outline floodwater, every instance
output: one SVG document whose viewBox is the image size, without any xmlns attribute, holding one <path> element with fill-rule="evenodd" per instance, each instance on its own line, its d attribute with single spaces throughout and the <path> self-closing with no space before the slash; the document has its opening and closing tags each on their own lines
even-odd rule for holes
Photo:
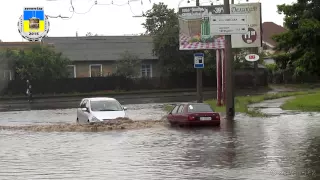
<svg viewBox="0 0 320 180">
<path fill-rule="evenodd" d="M 221 180 L 259 180 L 274 179 L 278 180 L 295 179 L 320 179 L 320 115 L 315 113 L 293 114 L 280 113 L 279 116 L 274 116 L 267 118 L 250 118 L 240 114 L 236 118 L 234 123 L 224 123 L 218 128 L 194 129 L 178 129 L 163 125 L 140 129 L 97 132 L 39 132 L 18 130 L 0 130 L 0 180 L 21 180 L 30 179 L 34 180 L 57 179 L 83 180 L 81 179 L 100 180 L 112 179 L 119 180 Z M 63 126 L 75 122 L 75 109 L 66 109 L 62 110 L 52 110 L 9 112 L 0 112 L 0 126 L 8 126 L 34 125 L 34 127 L 51 126 Z M 127 105 L 129 117 L 134 120 L 140 121 L 151 120 L 159 120 L 164 114 L 161 104 L 141 104 L 139 105 Z M 277 102 L 268 102 L 274 109 Z"/>
</svg>

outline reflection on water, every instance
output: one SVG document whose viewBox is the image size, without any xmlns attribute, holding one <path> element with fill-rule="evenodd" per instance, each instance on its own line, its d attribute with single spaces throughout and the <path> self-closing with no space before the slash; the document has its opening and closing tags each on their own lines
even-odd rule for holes
<svg viewBox="0 0 320 180">
<path fill-rule="evenodd" d="M 13 112 L 0 113 L 0 126 L 12 126 L 0 131 L 0 180 L 39 179 L 70 179 L 79 180 L 83 179 L 98 180 L 114 179 L 125 180 L 161 180 L 166 179 L 187 180 L 239 180 L 243 179 L 256 180 L 277 179 L 275 180 L 300 179 L 320 180 L 320 115 L 315 113 L 295 114 L 279 113 L 283 115 L 269 118 L 249 118 L 239 113 L 233 123 L 222 122 L 221 128 L 191 129 L 177 129 L 168 127 L 163 121 L 158 121 L 164 114 L 161 104 L 144 104 L 139 105 L 128 105 L 128 114 L 130 118 L 139 122 L 130 121 L 129 126 L 136 125 L 135 130 L 124 130 L 120 127 L 121 131 L 89 132 L 78 132 L 80 127 L 87 129 L 94 126 L 80 126 L 72 124 L 76 118 L 75 109 Z M 53 130 L 58 132 L 45 132 L 23 131 L 28 130 L 48 131 Z M 14 125 L 29 125 L 30 129 L 23 127 Z M 150 128 L 137 129 L 143 126 Z"/>
<path fill-rule="evenodd" d="M 224 179 L 250 179 L 254 180 L 277 179 L 320 179 L 315 174 L 319 173 L 320 161 L 319 157 L 320 147 L 320 120 L 316 115 L 302 114 L 300 115 L 291 115 L 261 119 L 238 116 L 234 124 L 223 123 L 220 128 L 192 129 L 176 129 L 164 126 L 153 128 L 126 131 L 92 132 L 50 132 L 9 131 L 5 130 L 0 131 L 0 179 L 65 179 L 90 179 L 94 180 L 117 179 L 124 180 L 128 179 L 147 180 L 180 179 L 201 180 Z"/>
</svg>

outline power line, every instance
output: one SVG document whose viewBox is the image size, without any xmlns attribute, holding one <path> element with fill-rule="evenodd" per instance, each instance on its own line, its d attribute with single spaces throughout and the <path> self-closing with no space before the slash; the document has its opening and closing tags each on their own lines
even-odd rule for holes
<svg viewBox="0 0 320 180">
<path fill-rule="evenodd" d="M 106 4 L 104 3 L 98 3 L 98 0 L 95 0 L 94 2 L 87 11 L 83 12 L 77 12 L 73 4 L 73 0 L 70 0 L 70 4 L 69 11 L 72 12 L 71 16 L 67 17 L 65 16 L 61 16 L 61 14 L 57 16 L 53 16 L 47 15 L 47 17 L 52 18 L 60 18 L 64 20 L 68 20 L 72 18 L 74 15 L 75 14 L 86 14 L 90 12 L 94 6 L 123 6 L 128 5 L 130 8 L 131 13 L 135 15 L 135 14 L 132 9 L 130 2 L 140 1 L 142 6 L 143 4 L 143 0 L 129 0 L 125 3 L 121 4 L 117 4 L 112 0 L 111 3 Z M 148 1 L 151 3 L 151 0 Z"/>
</svg>

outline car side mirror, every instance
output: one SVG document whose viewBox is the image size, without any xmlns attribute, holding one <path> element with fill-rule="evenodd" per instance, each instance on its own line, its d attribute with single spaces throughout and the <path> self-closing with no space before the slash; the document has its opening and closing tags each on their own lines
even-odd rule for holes
<svg viewBox="0 0 320 180">
<path fill-rule="evenodd" d="M 87 108 L 81 108 L 82 112 L 83 111 L 89 112 L 89 109 Z"/>
<path fill-rule="evenodd" d="M 169 112 L 169 115 L 172 115 L 172 112 Z"/>
<path fill-rule="evenodd" d="M 123 111 L 124 109 L 126 112 L 127 108 L 128 107 L 123 107 Z"/>
</svg>

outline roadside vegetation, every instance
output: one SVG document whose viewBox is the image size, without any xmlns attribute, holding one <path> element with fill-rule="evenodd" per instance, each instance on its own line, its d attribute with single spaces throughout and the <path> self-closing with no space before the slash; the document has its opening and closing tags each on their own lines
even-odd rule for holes
<svg viewBox="0 0 320 180">
<path fill-rule="evenodd" d="M 268 116 L 255 109 L 250 109 L 249 110 L 248 105 L 261 102 L 267 100 L 277 99 L 285 97 L 296 96 L 303 97 L 310 94 L 314 94 L 316 92 L 312 91 L 303 91 L 299 92 L 285 92 L 269 94 L 250 96 L 240 96 L 235 98 L 235 109 L 237 113 L 244 113 L 250 116 L 255 117 L 264 117 Z M 221 106 L 221 107 L 216 106 L 216 100 L 207 100 L 204 102 L 208 104 L 217 112 L 224 113 L 225 111 L 225 106 Z M 168 112 L 171 111 L 173 107 L 172 105 L 168 105 L 163 108 Z M 320 98 L 320 92 L 319 94 L 319 100 Z"/>
<path fill-rule="evenodd" d="M 320 112 L 320 91 L 317 92 L 313 94 L 296 96 L 298 97 L 295 98 L 287 101 L 281 106 L 282 109 L 287 110 L 295 110 L 309 112 Z"/>
</svg>

